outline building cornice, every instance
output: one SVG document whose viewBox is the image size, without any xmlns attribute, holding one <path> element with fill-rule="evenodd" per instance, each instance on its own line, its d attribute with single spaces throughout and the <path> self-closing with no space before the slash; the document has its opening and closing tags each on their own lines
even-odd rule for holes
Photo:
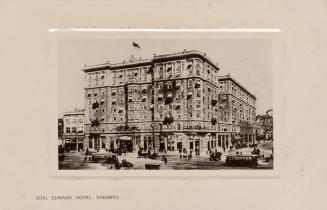
<svg viewBox="0 0 327 210">
<path fill-rule="evenodd" d="M 103 64 L 94 65 L 86 66 L 82 69 L 85 72 L 91 72 L 105 70 L 113 70 L 125 68 L 132 68 L 140 66 L 152 65 L 160 61 L 168 61 L 186 58 L 196 57 L 199 58 L 204 61 L 208 62 L 213 67 L 217 70 L 220 70 L 217 64 L 212 61 L 211 59 L 206 56 L 206 54 L 199 51 L 193 50 L 189 51 L 187 51 L 169 54 L 156 55 L 151 59 L 135 59 L 128 61 L 117 63 L 113 63 L 107 62 Z"/>
<path fill-rule="evenodd" d="M 252 93 L 248 90 L 242 85 L 229 75 L 225 75 L 227 76 L 218 76 L 218 81 L 220 81 L 229 80 L 233 82 L 243 90 L 255 99 L 257 99 L 255 95 L 255 94 Z"/>
<path fill-rule="evenodd" d="M 166 79 L 162 79 L 146 82 L 128 82 L 124 84 L 116 85 L 104 85 L 89 87 L 84 87 L 85 90 L 91 89 L 104 88 L 110 87 L 111 88 L 124 87 L 126 85 L 136 85 L 151 84 L 157 82 L 164 82 L 178 80 L 196 79 L 201 79 L 201 80 L 209 83 L 217 88 L 219 88 L 219 86 L 215 84 L 208 80 L 198 76 L 193 76 L 189 77 L 184 77 L 174 78 Z"/>
<path fill-rule="evenodd" d="M 219 93 L 219 95 L 230 95 L 234 97 L 244 103 L 255 109 L 256 109 L 255 105 L 252 105 L 245 101 L 235 95 L 231 93 Z"/>
</svg>

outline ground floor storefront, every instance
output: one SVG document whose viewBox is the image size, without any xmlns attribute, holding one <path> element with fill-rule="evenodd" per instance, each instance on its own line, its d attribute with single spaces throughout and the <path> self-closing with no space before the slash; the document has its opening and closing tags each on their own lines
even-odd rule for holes
<svg viewBox="0 0 327 210">
<path fill-rule="evenodd" d="M 208 151 L 225 151 L 235 147 L 252 144 L 256 141 L 254 133 L 240 133 L 222 132 L 208 133 L 204 135 L 198 135 L 195 133 L 173 132 L 165 135 L 159 132 L 155 133 L 148 132 L 140 132 L 138 133 L 120 133 L 104 134 L 100 133 L 88 134 L 84 136 L 63 136 L 62 144 L 64 149 L 67 151 L 78 151 L 82 149 L 91 148 L 97 150 L 115 150 L 120 149 L 129 152 L 134 152 L 139 150 L 159 152 L 176 151 L 192 152 L 194 154 L 207 154 Z"/>
<path fill-rule="evenodd" d="M 64 135 L 62 138 L 62 148 L 66 151 L 79 151 L 83 149 L 83 142 L 84 136 L 80 135 Z"/>
<path fill-rule="evenodd" d="M 164 134 L 159 132 L 142 132 L 137 133 L 133 133 L 89 134 L 86 134 L 83 143 L 83 149 L 92 148 L 96 150 L 106 149 L 107 150 L 116 150 L 118 149 L 129 152 L 135 152 L 139 150 L 156 152 L 181 151 L 189 153 L 191 150 L 193 154 L 200 154 L 198 155 L 207 154 L 209 150 L 225 151 L 231 149 L 234 142 L 232 133 L 226 132 L 207 133 L 204 135 L 197 135 L 197 133 L 172 132 Z M 246 137 L 251 139 L 254 137 Z"/>
</svg>

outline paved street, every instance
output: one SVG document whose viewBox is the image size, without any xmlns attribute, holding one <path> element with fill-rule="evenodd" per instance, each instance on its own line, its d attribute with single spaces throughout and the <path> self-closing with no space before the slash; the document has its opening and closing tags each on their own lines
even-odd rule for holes
<svg viewBox="0 0 327 210">
<path fill-rule="evenodd" d="M 167 159 L 167 165 L 162 160 L 162 154 L 159 154 L 157 160 L 153 160 L 144 158 L 137 158 L 137 153 L 130 153 L 126 155 L 118 156 L 119 163 L 124 159 L 133 164 L 133 168 L 129 169 L 144 169 L 144 164 L 160 164 L 160 170 L 165 170 L 202 169 L 206 170 L 229 169 L 253 169 L 248 167 L 232 167 L 224 165 L 226 153 L 222 155 L 222 160 L 218 161 L 210 161 L 208 156 L 193 156 L 191 160 L 185 159 L 181 160 L 179 155 L 176 153 L 166 155 Z M 69 153 L 65 153 L 65 157 L 64 161 L 59 161 L 59 169 L 71 169 L 69 170 L 87 169 L 91 170 L 98 169 L 103 170 L 114 169 L 114 166 L 106 164 L 104 160 L 95 162 L 85 162 L 85 156 L 77 152 L 71 152 Z M 271 161 L 267 163 L 263 161 L 259 160 L 259 165 L 256 169 L 273 169 L 273 162 Z M 245 148 L 242 153 L 244 154 L 247 152 Z M 126 169 L 125 167 L 121 169 Z"/>
</svg>

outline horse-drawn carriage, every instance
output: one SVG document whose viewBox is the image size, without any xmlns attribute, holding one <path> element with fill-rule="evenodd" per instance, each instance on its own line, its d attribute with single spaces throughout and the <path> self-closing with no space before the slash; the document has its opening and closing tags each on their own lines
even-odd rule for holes
<svg viewBox="0 0 327 210">
<path fill-rule="evenodd" d="M 138 157 L 136 158 L 146 158 L 153 159 L 153 160 L 157 159 L 158 155 L 158 153 L 145 152 L 139 151 L 138 152 Z"/>
<path fill-rule="evenodd" d="M 216 161 L 221 160 L 221 157 L 222 153 L 220 152 L 211 152 L 210 155 L 209 160 L 212 161 Z"/>
</svg>

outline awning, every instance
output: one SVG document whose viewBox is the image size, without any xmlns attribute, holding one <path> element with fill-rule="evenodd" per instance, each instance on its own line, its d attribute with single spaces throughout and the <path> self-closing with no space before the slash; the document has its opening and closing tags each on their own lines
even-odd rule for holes
<svg viewBox="0 0 327 210">
<path fill-rule="evenodd" d="M 232 136 L 234 140 L 241 140 L 241 138 L 238 133 L 234 133 Z"/>
<path fill-rule="evenodd" d="M 117 138 L 119 139 L 118 140 L 128 141 L 133 139 L 129 136 L 122 136 Z"/>
</svg>

